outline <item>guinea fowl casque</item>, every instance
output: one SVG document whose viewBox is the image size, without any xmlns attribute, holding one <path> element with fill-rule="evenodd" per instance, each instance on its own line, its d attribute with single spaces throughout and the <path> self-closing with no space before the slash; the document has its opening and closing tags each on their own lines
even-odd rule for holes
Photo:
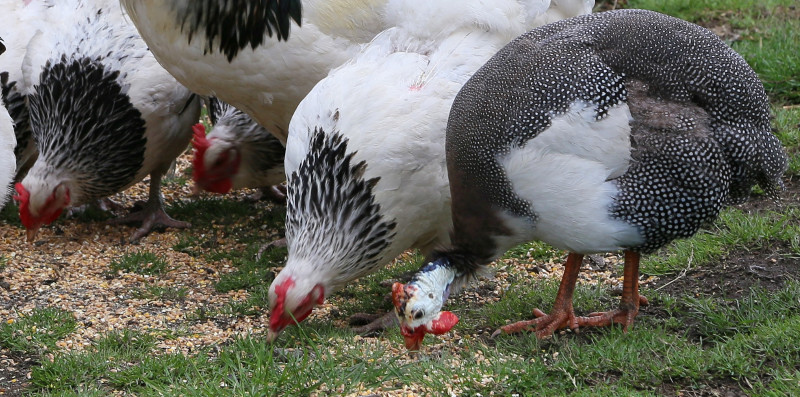
<svg viewBox="0 0 800 397">
<path fill-rule="evenodd" d="M 756 183 L 772 198 L 782 189 L 781 176 L 787 167 L 787 156 L 770 128 L 770 107 L 762 84 L 747 63 L 710 31 L 690 23 L 651 11 L 620 10 L 573 18 L 533 30 L 510 43 L 474 75 L 455 98 L 448 123 L 446 144 L 454 227 L 452 246 L 435 251 L 408 285 L 393 285 L 394 301 L 408 349 L 418 350 L 426 332 L 445 332 L 456 320 L 454 314 L 440 310 L 448 295 L 486 265 L 517 244 L 537 239 L 570 252 L 552 312 L 533 311 L 537 319 L 509 324 L 497 332 L 535 331 L 538 337 L 547 337 L 557 329 L 621 324 L 627 330 L 645 299 L 638 292 L 638 269 L 640 254 L 651 252 L 673 240 L 692 236 L 704 223 L 714 220 L 724 205 L 745 201 Z M 577 318 L 573 311 L 572 296 L 583 254 L 625 250 L 623 293 L 618 309 Z"/>
<path fill-rule="evenodd" d="M 114 220 L 118 222 L 141 221 L 142 225 L 131 237 L 138 240 L 156 226 L 186 227 L 189 223 L 173 220 L 164 211 L 160 188 L 161 178 L 176 157 L 186 149 L 192 136 L 191 126 L 199 119 L 200 99 L 180 84 L 157 63 L 116 1 L 59 0 L 48 12 L 48 16 L 40 21 L 39 30 L 28 46 L 23 66 L 32 129 L 40 155 L 24 179 L 16 185 L 22 223 L 28 230 L 28 241 L 33 240 L 40 226 L 53 222 L 66 207 L 83 205 L 119 192 L 151 175 L 149 199 L 142 210 Z"/>
<path fill-rule="evenodd" d="M 225 194 L 233 189 L 248 188 L 262 188 L 262 194 L 275 199 L 285 201 L 285 194 L 277 186 L 285 180 L 284 165 L 285 148 L 281 142 L 246 114 L 232 106 L 215 98 L 210 98 L 208 102 L 208 114 L 214 127 L 207 136 L 201 123 L 196 126 L 192 143 L 194 148 L 192 177 L 197 188 L 215 193 Z"/>
<path fill-rule="evenodd" d="M 182 83 L 198 94 L 219 99 L 247 113 L 285 144 L 287 137 L 289 121 L 298 104 L 318 81 L 325 77 L 331 69 L 340 65 L 357 53 L 360 47 L 385 28 L 381 19 L 381 10 L 386 0 L 303 0 L 301 21 L 301 0 L 151 0 L 147 1 L 121 0 L 145 41 L 160 63 Z M 278 32 L 278 39 L 290 34 L 288 41 L 269 40 L 274 29 Z M 291 19 L 302 22 L 301 26 L 289 30 Z"/>
<path fill-rule="evenodd" d="M 473 72 L 508 42 L 534 26 L 534 21 L 549 11 L 550 1 L 462 1 L 393 0 L 387 4 L 386 19 L 394 26 L 380 34 L 356 57 L 324 78 L 299 105 L 291 124 L 285 163 L 288 183 L 286 233 L 289 254 L 287 262 L 270 287 L 270 334 L 273 339 L 287 326 L 303 320 L 327 297 L 359 277 L 377 270 L 409 248 L 418 248 L 425 252 L 449 241 L 450 219 L 450 202 L 444 155 L 444 135 L 449 109 L 454 97 Z M 582 12 L 590 12 L 593 2 L 580 1 Z M 394 313 L 390 311 L 388 319 L 397 322 Z"/>
</svg>

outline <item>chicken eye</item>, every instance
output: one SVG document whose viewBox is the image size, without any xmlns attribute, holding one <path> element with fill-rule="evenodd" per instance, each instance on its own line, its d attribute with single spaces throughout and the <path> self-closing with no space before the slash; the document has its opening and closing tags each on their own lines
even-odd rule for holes
<svg viewBox="0 0 800 397">
<path fill-rule="evenodd" d="M 424 315 L 424 311 L 420 310 L 421 311 L 417 311 L 414 315 L 414 319 L 417 320 L 421 319 Z"/>
</svg>

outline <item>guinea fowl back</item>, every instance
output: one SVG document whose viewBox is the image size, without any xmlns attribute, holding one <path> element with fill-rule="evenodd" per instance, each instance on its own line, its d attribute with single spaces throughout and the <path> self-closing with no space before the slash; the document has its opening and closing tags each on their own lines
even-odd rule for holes
<svg viewBox="0 0 800 397">
<path fill-rule="evenodd" d="M 477 72 L 461 91 L 452 108 L 447 138 L 448 163 L 453 191 L 476 188 L 491 202 L 518 216 L 536 221 L 535 208 L 515 194 L 497 158 L 515 147 L 522 147 L 549 127 L 577 101 L 592 107 L 597 121 L 607 118 L 609 110 L 620 104 L 638 102 L 641 98 L 632 97 L 629 86 L 638 84 L 637 94 L 673 106 L 695 108 L 702 112 L 708 136 L 720 150 L 719 179 L 730 178 L 730 182 L 717 197 L 707 199 L 721 201 L 709 211 L 715 216 L 721 204 L 740 202 L 747 198 L 753 184 L 759 184 L 770 196 L 775 196 L 782 186 L 780 178 L 787 166 L 787 160 L 778 140 L 771 132 L 769 106 L 762 84 L 744 60 L 708 30 L 681 20 L 642 10 L 621 10 L 573 18 L 534 30 L 510 43 Z M 481 211 L 479 199 L 454 202 L 454 210 L 466 214 Z M 464 229 L 475 229 L 468 215 L 460 220 Z M 636 111 L 644 111 L 634 105 L 629 108 L 633 119 L 645 119 Z M 501 123 L 490 115 L 512 115 Z M 496 234 L 509 234 L 494 222 Z M 632 156 L 638 155 L 635 141 Z M 659 129 L 656 124 L 646 128 Z"/>
</svg>

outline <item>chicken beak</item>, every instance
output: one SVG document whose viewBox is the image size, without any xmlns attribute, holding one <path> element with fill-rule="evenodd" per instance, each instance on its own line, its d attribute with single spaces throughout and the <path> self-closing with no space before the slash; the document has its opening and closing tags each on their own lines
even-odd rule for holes
<svg viewBox="0 0 800 397">
<path fill-rule="evenodd" d="M 39 228 L 38 227 L 34 228 L 25 230 L 27 235 L 26 239 L 28 243 L 33 243 L 37 237 Z"/>
<path fill-rule="evenodd" d="M 269 343 L 273 343 L 277 338 L 279 334 L 279 332 L 276 332 L 270 329 L 267 333 L 266 340 Z"/>
</svg>

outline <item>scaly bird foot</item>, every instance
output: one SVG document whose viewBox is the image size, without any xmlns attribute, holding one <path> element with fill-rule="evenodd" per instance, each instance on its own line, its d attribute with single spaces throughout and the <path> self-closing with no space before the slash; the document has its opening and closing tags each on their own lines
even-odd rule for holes
<svg viewBox="0 0 800 397">
<path fill-rule="evenodd" d="M 191 223 L 182 221 L 178 221 L 172 218 L 160 207 L 155 208 L 146 206 L 140 211 L 134 212 L 124 216 L 108 221 L 112 224 L 120 224 L 141 222 L 141 227 L 136 230 L 131 236 L 130 241 L 134 242 L 149 234 L 152 230 L 158 227 L 187 228 L 191 227 Z"/>
<path fill-rule="evenodd" d="M 614 324 L 622 324 L 625 332 L 633 323 L 635 318 L 638 313 L 640 305 L 645 306 L 649 304 L 647 298 L 639 295 L 638 304 L 632 305 L 623 305 L 619 308 L 608 312 L 595 312 L 591 313 L 586 316 L 577 318 L 579 327 L 595 327 L 608 326 Z"/>
<path fill-rule="evenodd" d="M 351 326 L 359 324 L 366 324 L 364 325 L 352 328 L 352 331 L 360 335 L 372 335 L 389 328 L 397 326 L 399 322 L 396 314 L 393 310 L 383 314 L 376 314 L 358 313 L 350 316 L 348 320 Z"/>
<path fill-rule="evenodd" d="M 501 327 L 492 334 L 492 339 L 501 333 L 509 334 L 526 331 L 535 331 L 537 338 L 541 339 L 551 335 L 558 329 L 568 327 L 574 330 L 578 328 L 578 319 L 571 310 L 554 310 L 551 314 L 547 314 L 538 309 L 534 309 L 533 313 L 537 318 L 533 320 L 521 321 Z"/>
</svg>

